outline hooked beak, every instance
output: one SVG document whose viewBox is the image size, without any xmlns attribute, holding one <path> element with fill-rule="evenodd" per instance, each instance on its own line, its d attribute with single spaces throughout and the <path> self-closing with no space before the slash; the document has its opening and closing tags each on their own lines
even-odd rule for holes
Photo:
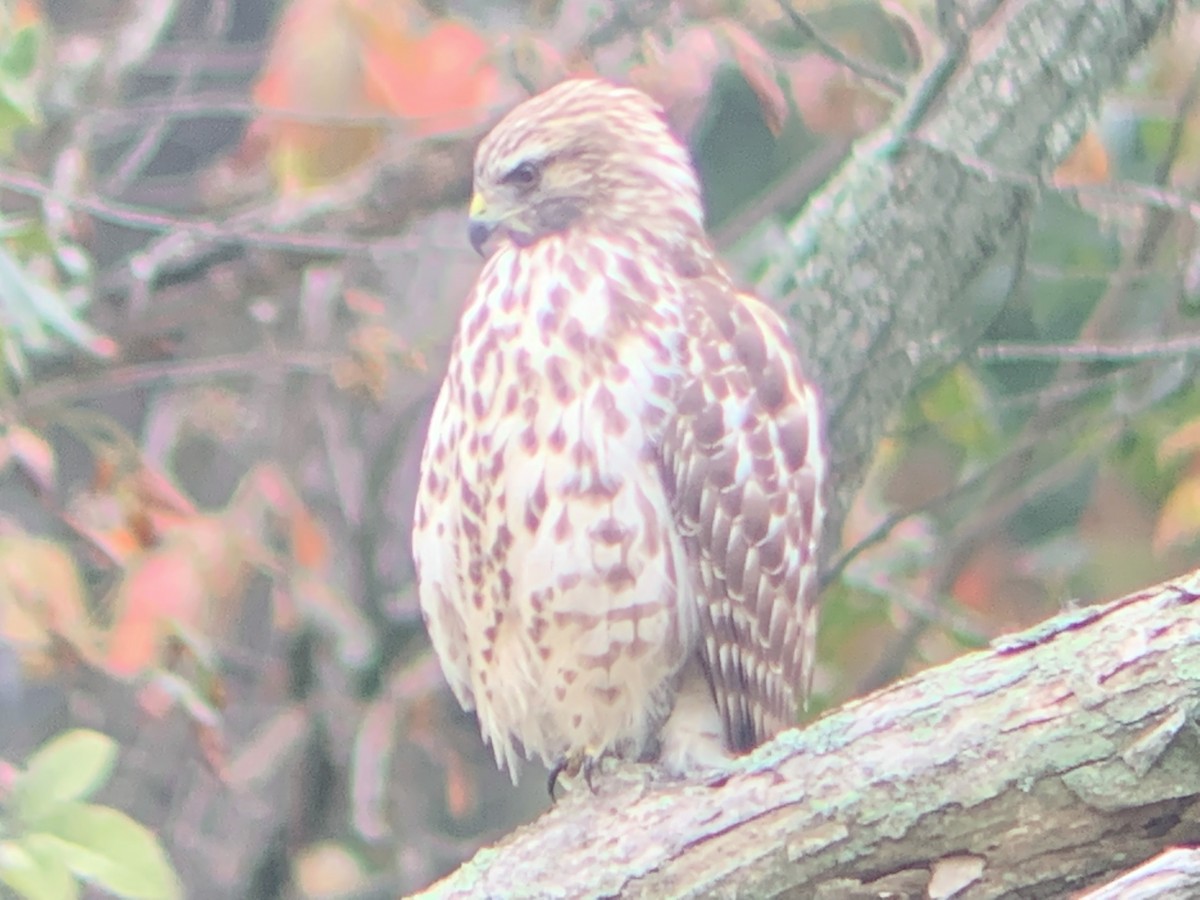
<svg viewBox="0 0 1200 900">
<path fill-rule="evenodd" d="M 497 228 L 498 223 L 488 216 L 487 206 L 481 194 L 475 193 L 472 198 L 469 209 L 469 239 L 472 246 L 480 256 L 486 255 L 485 250 L 488 240 Z"/>
</svg>

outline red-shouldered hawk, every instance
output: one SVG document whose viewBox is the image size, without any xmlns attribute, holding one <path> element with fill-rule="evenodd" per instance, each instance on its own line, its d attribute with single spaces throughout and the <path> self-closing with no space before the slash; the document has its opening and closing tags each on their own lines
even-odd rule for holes
<svg viewBox="0 0 1200 900">
<path fill-rule="evenodd" d="M 660 107 L 642 92 L 596 80 L 570 80 L 521 104 L 499 123 L 477 149 L 469 236 L 476 248 L 494 247 L 465 307 L 424 450 L 413 538 L 420 602 L 436 653 L 460 703 L 477 711 L 483 735 L 516 781 L 518 753 L 587 774 L 603 755 L 642 759 L 657 751 L 666 767 L 680 773 L 753 747 L 791 724 L 810 680 L 814 652 L 816 569 L 826 460 L 817 392 L 804 376 L 780 317 L 760 301 L 735 289 L 705 235 L 699 183 L 685 147 L 671 134 Z"/>
</svg>

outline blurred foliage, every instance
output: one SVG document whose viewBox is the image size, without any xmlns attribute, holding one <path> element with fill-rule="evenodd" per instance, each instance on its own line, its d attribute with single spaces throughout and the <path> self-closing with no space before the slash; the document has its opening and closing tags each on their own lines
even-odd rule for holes
<svg viewBox="0 0 1200 900">
<path fill-rule="evenodd" d="M 117 751 L 116 743 L 98 732 L 77 729 L 64 733 L 37 750 L 22 769 L 0 768 L 0 882 L 28 900 L 72 900 L 80 895 L 78 881 L 94 885 L 116 896 L 144 900 L 167 900 L 181 896 L 179 882 L 156 836 L 118 810 L 85 802 L 110 778 Z"/>
<path fill-rule="evenodd" d="M 489 122 L 526 94 L 583 71 L 631 81 L 657 96 L 697 157 L 716 241 L 735 261 L 738 241 L 774 240 L 860 136 L 885 119 L 906 81 L 941 51 L 933 1 L 790 2 L 804 28 L 774 0 L 419 2 L 415 0 L 181 0 L 153 6 L 22 0 L 0 16 L 0 336 L 5 368 L 0 394 L 0 709 L 0 752 L 16 759 L 66 727 L 103 729 L 123 746 L 105 799 L 148 825 L 168 848 L 189 896 L 387 896 L 414 890 L 547 803 L 539 772 L 512 789 L 447 691 L 426 646 L 413 592 L 408 536 L 418 450 L 458 307 L 478 267 L 462 227 L 472 147 Z M 1106 598 L 1193 566 L 1200 539 L 1200 392 L 1195 390 L 1200 274 L 1195 220 L 1182 213 L 1200 178 L 1199 17 L 1181 14 L 1173 37 L 1158 44 L 1045 187 L 1019 258 L 996 259 L 962 300 L 994 318 L 985 343 L 925 383 L 879 448 L 871 478 L 847 520 L 824 601 L 815 711 L 1076 603 Z M 81 803 L 108 776 L 115 749 L 76 730 L 63 738 L 86 782 L 37 802 Z M 75 885 L 68 873 L 146 897 L 65 854 L 42 875 Z M 23 845 L 0 856 L 14 888 L 22 860 L 52 858 Z M 10 827 L 5 802 L 4 848 L 33 832 Z M 142 861 L 158 859 L 144 834 L 135 840 Z M 37 783 L 40 753 L 20 777 Z"/>
</svg>

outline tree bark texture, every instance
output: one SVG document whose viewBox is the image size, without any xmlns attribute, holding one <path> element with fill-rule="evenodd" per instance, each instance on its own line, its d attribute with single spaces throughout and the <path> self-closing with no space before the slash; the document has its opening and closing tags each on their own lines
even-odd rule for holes
<svg viewBox="0 0 1200 900">
<path fill-rule="evenodd" d="M 793 337 L 824 389 L 837 474 L 830 533 L 837 535 L 843 512 L 857 491 L 884 431 L 918 380 L 970 352 L 997 311 L 970 299 L 971 282 L 984 270 L 1008 281 L 1018 276 L 1026 224 L 1046 178 L 1078 141 L 1104 93 L 1120 83 L 1133 59 L 1172 21 L 1180 0 L 963 0 L 950 4 L 960 21 L 945 29 L 943 55 L 931 61 L 887 126 L 859 145 L 841 171 L 792 224 L 785 241 L 762 241 L 740 249 L 743 271 L 757 273 L 756 292 L 775 301 L 791 320 Z"/>
<path fill-rule="evenodd" d="M 491 847 L 422 896 L 429 898 L 494 897 L 962 897 L 1057 897 L 1102 881 L 1174 845 L 1200 842 L 1200 736 L 1195 725 L 1200 696 L 1200 576 L 1198 572 L 1104 605 L 1074 611 L 829 713 L 805 728 L 787 732 L 723 772 L 697 783 L 668 781 L 645 766 L 627 764 L 597 782 L 595 796 L 581 783 L 542 818 Z"/>
</svg>

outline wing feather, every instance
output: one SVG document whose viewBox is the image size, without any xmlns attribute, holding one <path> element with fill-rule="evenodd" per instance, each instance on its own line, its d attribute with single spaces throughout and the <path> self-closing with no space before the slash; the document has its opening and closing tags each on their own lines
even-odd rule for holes
<svg viewBox="0 0 1200 900">
<path fill-rule="evenodd" d="M 731 750 L 745 751 L 793 723 L 798 700 L 807 694 L 811 678 L 815 632 L 816 553 L 824 511 L 821 494 L 826 465 L 818 396 L 805 377 L 780 317 L 758 299 L 738 293 L 721 278 L 710 276 L 694 280 L 694 296 L 687 309 L 690 370 L 662 446 L 664 482 L 696 576 L 702 655 Z"/>
</svg>

